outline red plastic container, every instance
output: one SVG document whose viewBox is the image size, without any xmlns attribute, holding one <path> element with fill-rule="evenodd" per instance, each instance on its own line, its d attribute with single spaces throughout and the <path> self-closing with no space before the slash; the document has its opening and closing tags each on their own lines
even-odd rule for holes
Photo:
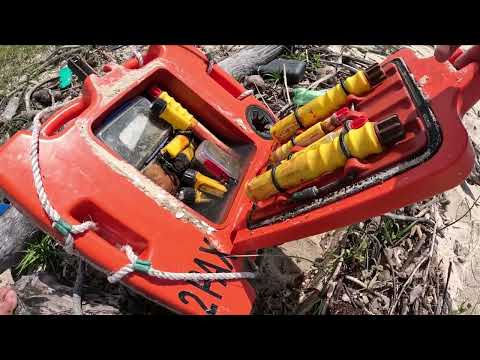
<svg viewBox="0 0 480 360">
<path fill-rule="evenodd" d="M 419 59 L 409 50 L 402 50 L 390 56 L 382 65 L 387 74 L 387 80 L 366 97 L 349 99 L 358 103 L 356 107 L 374 121 L 396 112 L 408 130 L 406 139 L 392 151 L 363 163 L 352 161 L 346 166 L 360 170 L 362 181 L 379 172 L 395 173 L 380 183 L 365 187 L 349 196 L 272 224 L 249 228 L 253 206 L 243 190 L 246 182 L 257 174 L 267 163 L 273 142 L 254 132 L 246 116 L 253 107 L 268 112 L 252 95 L 238 101 L 245 89 L 217 65 L 207 74 L 207 57 L 193 46 L 150 46 L 141 68 L 135 58 L 122 65 L 107 65 L 108 73 L 102 77 L 91 75 L 85 81 L 82 96 L 72 104 L 55 113 L 43 125 L 40 142 L 40 165 L 46 190 L 52 203 L 66 221 L 75 224 L 91 218 L 99 225 L 98 230 L 87 232 L 75 238 L 75 246 L 80 255 L 107 273 L 117 270 L 129 261 L 118 246 L 129 243 L 141 259 L 151 260 L 153 268 L 176 272 L 245 271 L 245 260 L 233 260 L 224 255 L 253 252 L 257 249 L 299 239 L 360 221 L 429 197 L 459 184 L 468 176 L 473 164 L 473 152 L 460 119 L 480 96 L 479 68 L 475 63 L 458 72 L 449 64 L 441 64 L 432 59 Z M 227 199 L 224 212 L 216 222 L 211 221 L 159 188 L 100 141 L 92 131 L 110 113 L 123 102 L 145 92 L 152 84 L 158 84 L 171 94 L 223 141 L 232 146 L 247 149 L 243 154 L 245 164 L 240 182 Z M 247 280 L 198 284 L 162 281 L 134 272 L 122 279 L 126 285 L 171 309 L 184 314 L 249 314 L 256 297 L 253 288 Z M 29 154 L 31 138 L 30 131 L 19 131 L 0 150 L 0 185 L 14 205 L 45 231 L 63 242 L 61 234 L 52 229 L 50 221 L 41 207 L 34 188 Z M 398 173 L 392 170 L 393 166 L 406 163 L 421 156 L 422 161 Z M 279 202 L 275 214 L 288 209 Z M 333 174 L 320 181 L 325 182 L 341 175 Z M 256 204 L 262 209 L 272 204 Z"/>
</svg>

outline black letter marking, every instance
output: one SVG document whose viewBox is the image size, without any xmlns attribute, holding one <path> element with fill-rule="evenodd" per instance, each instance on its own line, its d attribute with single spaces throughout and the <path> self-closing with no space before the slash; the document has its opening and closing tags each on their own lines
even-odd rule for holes
<svg viewBox="0 0 480 360">
<path fill-rule="evenodd" d="M 178 295 L 181 301 L 185 304 L 189 304 L 189 301 L 185 298 L 189 297 L 193 298 L 201 307 L 205 312 L 206 314 L 211 315 L 215 315 L 217 310 L 217 305 L 213 304 L 212 303 L 210 309 L 208 309 L 206 305 L 202 302 L 200 298 L 196 295 L 187 291 L 181 291 Z"/>
<path fill-rule="evenodd" d="M 233 270 L 233 264 L 225 257 L 229 255 L 224 253 L 223 253 L 213 248 L 206 248 L 200 247 L 199 250 L 203 252 L 218 256 L 227 267 L 231 270 Z M 204 239 L 204 242 L 208 245 L 210 246 L 208 241 L 205 237 Z"/>
</svg>

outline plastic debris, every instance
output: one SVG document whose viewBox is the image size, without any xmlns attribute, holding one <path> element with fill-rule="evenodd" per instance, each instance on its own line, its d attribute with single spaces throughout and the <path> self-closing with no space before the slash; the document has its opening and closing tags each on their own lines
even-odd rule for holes
<svg viewBox="0 0 480 360">
<path fill-rule="evenodd" d="M 304 88 L 296 88 L 292 90 L 294 95 L 293 99 L 293 103 L 297 106 L 302 106 L 307 103 L 319 96 L 320 96 L 326 93 L 328 89 L 316 90 L 311 90 Z"/>
<path fill-rule="evenodd" d="M 11 205 L 9 204 L 4 203 L 0 203 L 0 216 L 1 216 L 9 209 Z"/>
<path fill-rule="evenodd" d="M 275 74 L 279 76 L 283 76 L 284 67 L 285 65 L 286 76 L 289 84 L 295 84 L 299 82 L 303 79 L 305 72 L 306 66 L 306 62 L 292 59 L 276 59 L 271 62 L 258 68 L 259 74 L 263 76 L 270 74 Z"/>
<path fill-rule="evenodd" d="M 72 79 L 72 73 L 71 69 L 67 66 L 64 66 L 60 69 L 59 74 L 59 85 L 60 89 L 64 89 L 71 85 Z"/>
</svg>

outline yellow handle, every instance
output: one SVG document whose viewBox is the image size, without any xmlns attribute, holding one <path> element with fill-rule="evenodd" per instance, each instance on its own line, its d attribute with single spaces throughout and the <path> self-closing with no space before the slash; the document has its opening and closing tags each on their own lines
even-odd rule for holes
<svg viewBox="0 0 480 360">
<path fill-rule="evenodd" d="M 322 144 L 315 148 L 297 153 L 294 158 L 281 162 L 275 169 L 275 180 L 280 188 L 285 190 L 293 188 L 310 181 L 344 166 L 347 158 L 341 148 L 340 143 L 340 138 L 336 137 L 333 141 Z M 376 133 L 373 122 L 367 122 L 362 128 L 350 130 L 344 137 L 345 145 L 353 157 L 361 159 L 373 154 L 381 153 L 383 150 Z M 264 200 L 279 192 L 272 179 L 272 169 L 251 180 L 246 187 L 247 196 L 254 201 Z"/>
<path fill-rule="evenodd" d="M 197 172 L 195 176 L 195 182 L 194 186 L 195 190 L 198 190 L 217 197 L 222 198 L 228 189 L 224 185 L 217 181 L 209 177 L 204 175 L 199 172 Z"/>
<path fill-rule="evenodd" d="M 159 98 L 165 101 L 167 105 L 160 117 L 166 121 L 176 129 L 183 130 L 183 131 L 191 129 L 196 125 L 197 121 L 185 108 L 166 92 L 164 91 L 160 94 Z"/>
<path fill-rule="evenodd" d="M 330 115 L 346 103 L 347 99 L 347 95 L 340 83 L 335 86 L 322 95 L 314 99 L 298 109 L 296 113 L 294 112 L 276 123 L 270 130 L 272 137 L 283 144 L 290 139 L 300 127 L 298 120 L 304 128 L 308 128 L 314 124 Z M 363 71 L 359 71 L 354 75 L 344 80 L 344 85 L 348 93 L 360 96 L 370 91 L 371 87 Z"/>
<path fill-rule="evenodd" d="M 208 197 L 200 191 L 199 190 L 195 190 L 195 201 L 194 199 L 195 204 L 197 204 L 208 203 L 212 201 L 212 199 Z"/>
</svg>

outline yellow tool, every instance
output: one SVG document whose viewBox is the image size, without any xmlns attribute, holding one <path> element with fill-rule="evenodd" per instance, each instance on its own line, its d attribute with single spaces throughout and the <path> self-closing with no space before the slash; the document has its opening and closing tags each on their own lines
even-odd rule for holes
<svg viewBox="0 0 480 360">
<path fill-rule="evenodd" d="M 318 123 L 312 126 L 286 143 L 280 146 L 271 154 L 270 158 L 270 162 L 274 164 L 288 157 L 292 149 L 296 145 L 303 146 L 307 146 L 324 137 L 327 133 L 331 132 L 337 128 L 341 123 L 335 114 L 334 114 L 325 120 Z"/>
<path fill-rule="evenodd" d="M 159 116 L 166 121 L 176 129 L 184 131 L 189 130 L 196 126 L 198 122 L 192 114 L 191 114 L 179 103 L 165 91 L 162 91 L 158 98 L 164 101 L 164 103 L 159 103 Z M 163 107 L 160 112 L 160 106 L 163 105 Z"/>
<path fill-rule="evenodd" d="M 200 191 L 190 187 L 185 187 L 180 189 L 178 195 L 178 199 L 184 202 L 189 205 L 198 204 L 210 203 L 213 199 L 210 198 L 204 194 Z"/>
<path fill-rule="evenodd" d="M 189 138 L 183 135 L 177 135 L 164 147 L 159 151 L 163 154 L 168 153 L 168 154 L 172 159 L 177 157 L 181 152 L 189 146 L 190 142 Z"/>
<path fill-rule="evenodd" d="M 187 147 L 176 156 L 173 162 L 173 166 L 177 172 L 182 172 L 188 168 L 193 158 L 195 153 L 195 148 L 194 146 L 191 142 Z"/>
<path fill-rule="evenodd" d="M 272 137 L 282 144 L 291 139 L 299 128 L 306 129 L 330 115 L 346 103 L 348 94 L 353 94 L 357 96 L 361 96 L 367 93 L 376 85 L 385 79 L 385 75 L 379 64 L 375 64 L 365 70 L 359 71 L 354 75 L 342 81 L 334 87 L 330 89 L 324 94 L 318 97 L 299 108 L 291 114 L 276 123 L 270 130 Z"/>
<path fill-rule="evenodd" d="M 376 123 L 368 122 L 360 128 L 344 132 L 331 142 L 322 144 L 316 148 L 301 152 L 292 159 L 283 161 L 279 165 L 256 177 L 249 182 L 246 187 L 247 196 L 254 201 L 264 200 L 279 192 L 296 187 L 337 169 L 343 167 L 349 157 L 363 159 L 370 155 L 377 154 L 383 152 L 384 148 L 392 145 L 404 138 L 405 134 L 403 126 L 398 117 L 395 115 L 391 117 Z"/>
<path fill-rule="evenodd" d="M 180 155 L 184 155 L 190 162 L 192 160 L 195 154 L 195 148 L 193 144 L 191 142 L 188 147 L 181 152 Z"/>
<path fill-rule="evenodd" d="M 182 181 L 186 186 L 194 188 L 194 189 L 217 197 L 222 198 L 228 190 L 223 184 L 192 169 L 188 169 L 183 173 Z"/>
<path fill-rule="evenodd" d="M 176 129 L 184 131 L 191 131 L 198 137 L 203 140 L 209 140 L 228 153 L 232 153 L 231 149 L 214 135 L 179 103 L 165 91 L 154 88 L 153 93 L 157 98 L 153 103 L 151 109 L 153 115 L 164 120 Z"/>
</svg>

